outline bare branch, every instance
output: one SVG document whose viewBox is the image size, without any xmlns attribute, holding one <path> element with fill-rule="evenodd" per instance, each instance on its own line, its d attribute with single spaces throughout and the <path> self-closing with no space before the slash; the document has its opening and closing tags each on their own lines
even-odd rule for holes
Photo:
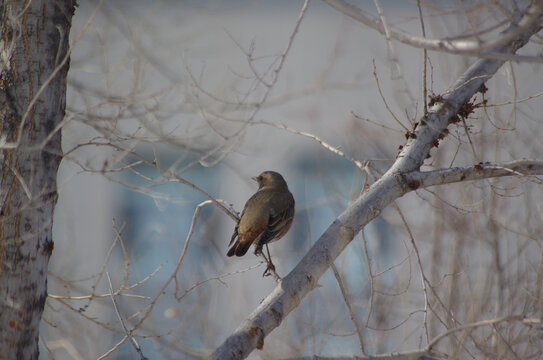
<svg viewBox="0 0 543 360">
<path fill-rule="evenodd" d="M 348 311 L 350 317 L 357 335 L 361 352 L 364 356 L 366 354 L 363 337 L 362 336 L 362 331 L 359 325 L 354 312 L 350 301 L 343 281 L 335 265 L 332 262 L 331 268 L 336 279 L 338 283 L 340 290 Z"/>
<path fill-rule="evenodd" d="M 454 333 L 471 329 L 479 327 L 488 326 L 493 326 L 500 323 L 505 322 L 512 322 L 514 321 L 519 322 L 527 326 L 541 325 L 542 320 L 535 318 L 527 318 L 521 315 L 510 315 L 510 316 L 480 321 L 452 328 L 448 330 L 442 334 L 434 338 L 426 347 L 428 351 L 434 347 L 438 342 Z"/>
<path fill-rule="evenodd" d="M 307 294 L 318 286 L 318 280 L 359 231 L 372 220 L 379 215 L 384 208 L 398 198 L 415 189 L 404 179 L 405 174 L 418 170 L 443 131 L 461 108 L 480 88 L 486 79 L 490 78 L 502 65 L 503 61 L 488 59 L 480 59 L 467 69 L 440 101 L 433 105 L 422 119 L 414 134 L 410 137 L 390 169 L 365 192 L 360 195 L 328 228 L 298 264 L 254 311 L 222 345 L 217 348 L 211 357 L 213 359 L 242 359 L 255 349 L 263 347 L 265 337 L 278 326 L 291 311 L 296 308 Z M 527 28 L 524 34 L 501 51 L 505 53 L 512 53 L 528 42 L 531 36 L 541 28 L 541 23 Z M 521 172 L 501 170 L 511 175 Z"/>
<path fill-rule="evenodd" d="M 482 41 L 478 38 L 473 40 L 451 39 L 430 39 L 388 29 L 379 19 L 374 18 L 358 7 L 343 0 L 324 0 L 327 4 L 346 15 L 377 31 L 386 36 L 408 45 L 429 50 L 445 52 L 460 55 L 469 55 L 505 61 L 510 60 L 516 60 L 526 62 L 543 62 L 543 57 L 539 56 L 521 56 L 509 54 L 502 52 L 500 48 L 509 44 L 536 24 L 541 22 L 541 14 L 543 11 L 543 1 L 534 1 L 529 8 L 525 11 L 525 15 L 520 21 L 492 40 Z"/>
<path fill-rule="evenodd" d="M 408 185 L 414 188 L 424 188 L 433 186 L 473 180 L 477 180 L 507 176 L 515 176 L 524 177 L 532 175 L 543 175 L 543 161 L 525 160 L 520 160 L 500 164 L 482 163 L 469 167 L 457 167 L 432 171 L 422 172 L 417 171 L 408 173 L 403 176 Z M 532 180 L 542 184 L 543 180 L 535 177 Z"/>
<path fill-rule="evenodd" d="M 140 356 L 140 359 L 144 360 L 147 359 L 144 355 L 138 342 L 129 331 L 126 325 L 122 316 L 119 311 L 117 303 L 115 296 L 115 291 L 113 290 L 113 286 L 108 272 L 106 272 L 106 278 L 107 276 L 110 291 L 110 295 L 113 305 L 116 314 L 122 326 L 123 330 L 128 338 L 130 339 L 132 344 L 137 352 Z"/>
</svg>

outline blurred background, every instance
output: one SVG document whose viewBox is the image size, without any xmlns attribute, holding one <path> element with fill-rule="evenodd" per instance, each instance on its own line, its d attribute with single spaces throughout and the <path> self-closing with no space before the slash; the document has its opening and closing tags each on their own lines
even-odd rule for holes
<svg viewBox="0 0 543 360">
<path fill-rule="evenodd" d="M 223 342 L 277 285 L 272 278 L 261 278 L 266 266 L 251 252 L 241 258 L 226 258 L 226 253 L 235 222 L 213 204 L 203 207 L 179 269 L 174 272 L 187 238 L 196 207 L 207 198 L 178 179 L 182 178 L 239 211 L 258 186 L 250 178 L 267 169 L 283 174 L 296 201 L 296 216 L 289 234 L 269 247 L 279 275 L 286 276 L 339 213 L 393 163 L 406 131 L 423 113 L 422 51 L 392 41 L 320 2 L 311 2 L 284 60 L 281 56 L 290 42 L 303 3 L 299 1 L 128 1 L 80 2 L 70 35 L 74 42 L 69 75 L 68 107 L 63 132 L 64 159 L 58 177 L 60 195 L 54 218 L 55 247 L 49 269 L 49 297 L 42 324 L 40 354 L 45 359 L 138 358 L 129 340 L 119 344 L 125 333 L 119 322 L 120 315 L 129 329 L 138 324 L 135 334 L 144 354 L 151 359 L 202 358 Z M 432 286 L 425 295 L 420 268 L 406 227 L 397 209 L 389 207 L 357 236 L 335 263 L 347 294 L 342 294 L 337 278 L 329 269 L 318 283 L 323 286 L 309 294 L 295 311 L 265 340 L 264 350 L 251 353 L 251 358 L 275 358 L 316 355 L 329 356 L 361 354 L 360 336 L 367 354 L 411 350 L 426 345 L 425 340 L 463 323 L 513 314 L 541 314 L 541 185 L 527 178 L 511 178 L 450 185 L 413 192 L 396 202 L 419 250 L 425 276 Z M 541 159 L 542 80 L 539 64 L 507 63 L 487 85 L 489 106 L 479 110 L 464 124 L 450 126 L 450 134 L 424 166 L 424 170 L 527 158 Z M 499 7 L 483 1 L 474 6 L 462 2 L 422 1 L 428 37 L 456 37 L 501 23 L 484 36 L 493 36 L 503 28 L 510 4 Z M 474 59 L 450 54 L 430 53 L 427 79 L 429 92 L 444 92 Z M 419 13 L 415 2 L 382 1 L 383 12 L 394 29 L 420 35 Z M 501 349 L 483 329 L 458 352 L 494 354 Z M 525 334 L 522 328 L 507 330 L 507 336 L 523 336 L 525 351 L 541 350 L 540 332 Z M 374 1 L 356 1 L 357 6 L 377 16 Z M 521 51 L 541 52 L 540 38 Z M 370 163 L 370 177 L 351 160 Z M 327 149 L 321 141 L 341 151 L 340 155 Z M 458 346 L 444 341 L 443 350 Z M 116 291 L 117 312 L 110 291 Z M 362 330 L 356 333 L 352 317 Z M 175 274 L 163 293 L 161 288 Z"/>
</svg>

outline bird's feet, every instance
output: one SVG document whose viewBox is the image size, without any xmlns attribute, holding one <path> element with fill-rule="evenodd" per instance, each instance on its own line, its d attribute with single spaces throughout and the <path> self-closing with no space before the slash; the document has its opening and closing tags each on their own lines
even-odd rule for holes
<svg viewBox="0 0 543 360">
<path fill-rule="evenodd" d="M 266 264 L 266 269 L 263 274 L 262 277 L 272 276 L 277 282 L 281 282 L 281 277 L 276 273 L 274 264 L 271 260 L 271 257 L 266 243 L 266 247 L 268 255 L 267 257 L 262 250 L 262 246 L 256 248 L 255 251 L 255 255 L 260 256 L 264 259 L 267 265 Z"/>
<path fill-rule="evenodd" d="M 276 275 L 274 276 L 278 276 L 275 271 L 275 267 L 273 263 L 270 260 L 269 262 L 268 260 L 266 269 L 264 272 L 262 276 L 264 277 L 272 275 L 272 273 Z"/>
</svg>

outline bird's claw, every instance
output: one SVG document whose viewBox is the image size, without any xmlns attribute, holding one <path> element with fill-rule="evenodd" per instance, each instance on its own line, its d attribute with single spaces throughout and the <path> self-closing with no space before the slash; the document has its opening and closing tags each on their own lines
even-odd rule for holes
<svg viewBox="0 0 543 360">
<path fill-rule="evenodd" d="M 262 276 L 264 277 L 272 275 L 272 272 L 275 273 L 275 267 L 272 262 L 268 262 L 266 269 L 263 274 Z"/>
</svg>

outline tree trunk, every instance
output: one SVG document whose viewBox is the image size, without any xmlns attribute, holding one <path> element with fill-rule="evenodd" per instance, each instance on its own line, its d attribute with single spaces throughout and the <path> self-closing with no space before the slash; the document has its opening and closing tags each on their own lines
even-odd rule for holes
<svg viewBox="0 0 543 360">
<path fill-rule="evenodd" d="M 47 266 L 53 248 L 52 231 L 53 212 L 57 198 L 56 177 L 59 164 L 62 159 L 60 125 L 65 113 L 66 77 L 69 65 L 69 33 L 75 3 L 71 1 L 50 1 L 46 0 L 18 1 L 4 0 L 0 12 L 2 27 L 1 43 L 0 116 L 1 121 L 0 144 L 1 151 L 0 209 L 0 346 L 2 359 L 37 359 L 39 326 L 47 294 Z"/>
</svg>

